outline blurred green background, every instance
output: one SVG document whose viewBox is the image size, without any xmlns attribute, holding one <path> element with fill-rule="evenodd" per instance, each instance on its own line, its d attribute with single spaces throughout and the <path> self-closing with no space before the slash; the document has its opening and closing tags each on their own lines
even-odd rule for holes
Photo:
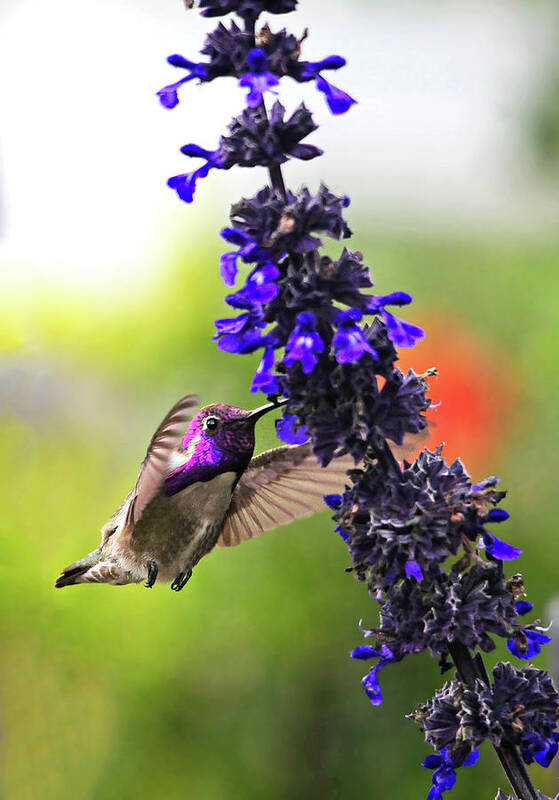
<svg viewBox="0 0 559 800">
<path fill-rule="evenodd" d="M 74 251 L 75 270 L 4 291 L 0 300 L 0 490 L 1 701 L 2 795 L 11 799 L 182 798 L 240 800 L 319 798 L 421 798 L 427 795 L 431 774 L 419 765 L 429 750 L 405 715 L 442 684 L 434 660 L 418 656 L 383 672 L 384 705 L 373 709 L 359 686 L 365 665 L 350 660 L 349 651 L 362 641 L 357 621 L 373 627 L 377 615 L 364 586 L 344 571 L 349 558 L 326 513 L 230 550 L 219 549 L 200 563 L 186 591 L 86 585 L 55 592 L 53 582 L 62 568 L 97 545 L 99 528 L 131 487 L 150 435 L 179 395 L 195 390 L 208 402 L 224 401 L 250 408 L 260 401 L 247 391 L 257 358 L 221 354 L 211 341 L 213 319 L 225 314 L 216 264 L 223 249 L 216 232 L 224 220 L 221 201 L 186 238 L 175 227 L 168 242 L 146 256 L 145 279 L 113 286 L 108 272 L 98 292 L 76 279 L 88 257 L 88 241 Z M 433 445 L 444 438 L 450 457 L 462 453 L 475 479 L 496 472 L 509 492 L 506 540 L 526 550 L 520 562 L 531 600 L 543 615 L 557 591 L 558 544 L 555 521 L 559 417 L 559 238 L 555 225 L 423 224 L 397 216 L 378 226 L 363 197 L 351 210 L 352 246 L 363 250 L 380 292 L 403 288 L 416 298 L 407 317 L 427 328 L 428 337 L 414 352 L 401 354 L 406 366 L 440 368 L 431 395 L 443 403 L 434 415 Z M 460 771 L 453 799 L 491 798 L 507 782 L 491 749 L 484 745 L 478 766 Z M 556 99 L 535 83 L 526 108 L 538 108 L 537 120 L 553 118 Z M 550 123 L 538 164 L 545 162 L 545 183 L 554 187 Z M 552 795 L 558 790 L 555 771 L 532 770 L 541 789 Z M 514 120 L 527 137 L 526 164 L 539 147 L 526 118 Z M 269 419 L 259 430 L 258 450 L 274 444 L 273 425 Z M 160 177 L 167 169 L 160 161 L 153 169 Z M 550 651 L 537 664 L 550 666 Z M 237 196 L 246 190 L 237 176 Z"/>
</svg>

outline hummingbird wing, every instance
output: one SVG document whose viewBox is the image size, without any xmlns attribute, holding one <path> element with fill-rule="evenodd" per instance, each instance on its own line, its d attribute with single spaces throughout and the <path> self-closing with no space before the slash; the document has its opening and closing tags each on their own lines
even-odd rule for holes
<svg viewBox="0 0 559 800">
<path fill-rule="evenodd" d="M 152 437 L 135 486 L 133 490 L 126 517 L 126 524 L 137 523 L 147 505 L 158 493 L 163 485 L 170 456 L 173 450 L 179 447 L 188 422 L 192 419 L 194 410 L 199 404 L 199 398 L 195 395 L 186 395 L 177 402 L 165 417 Z"/>
<path fill-rule="evenodd" d="M 347 479 L 346 470 L 355 467 L 353 457 L 345 456 L 335 459 L 325 468 L 321 467 L 312 451 L 310 443 L 295 446 L 282 446 L 262 453 L 252 459 L 235 488 L 222 532 L 218 541 L 220 546 L 233 546 L 278 526 L 325 509 L 322 497 L 326 494 L 342 492 Z"/>
<path fill-rule="evenodd" d="M 341 493 L 349 479 L 346 475 L 346 471 L 356 466 L 352 457 L 348 455 L 335 459 L 325 468 L 320 465 L 312 452 L 311 443 L 295 446 L 284 446 L 266 451 L 252 459 L 235 488 L 222 532 L 218 541 L 219 546 L 233 546 L 290 521 L 308 516 L 318 511 L 325 510 L 323 496 L 332 493 Z M 417 434 L 408 434 L 401 446 L 389 441 L 394 456 L 400 461 L 409 457 L 430 433 L 423 431 Z"/>
</svg>

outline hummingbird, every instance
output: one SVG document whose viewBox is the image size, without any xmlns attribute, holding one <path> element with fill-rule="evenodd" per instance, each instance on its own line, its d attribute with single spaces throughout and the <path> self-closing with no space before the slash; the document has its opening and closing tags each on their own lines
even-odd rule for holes
<svg viewBox="0 0 559 800">
<path fill-rule="evenodd" d="M 347 469 L 354 465 L 353 458 L 342 456 L 323 469 L 313 454 L 310 443 L 280 446 L 254 456 L 256 421 L 288 401 L 281 398 L 251 411 L 221 403 L 208 405 L 195 412 L 200 403 L 195 395 L 186 395 L 173 406 L 152 437 L 135 486 L 102 529 L 101 543 L 94 551 L 64 569 L 56 582 L 56 588 L 90 582 L 117 585 L 145 582 L 146 588 L 171 581 L 171 589 L 178 592 L 187 584 L 197 563 L 217 545 L 233 546 L 286 523 L 324 509 L 323 495 L 343 491 Z"/>
</svg>

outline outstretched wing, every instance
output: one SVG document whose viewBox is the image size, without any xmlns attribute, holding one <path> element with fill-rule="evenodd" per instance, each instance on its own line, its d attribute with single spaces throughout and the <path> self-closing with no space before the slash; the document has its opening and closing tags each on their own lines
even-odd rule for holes
<svg viewBox="0 0 559 800">
<path fill-rule="evenodd" d="M 266 451 L 252 459 L 234 491 L 232 500 L 218 544 L 222 546 L 233 546 L 259 535 L 265 531 L 325 509 L 322 496 L 333 493 L 341 493 L 349 479 L 346 475 L 347 470 L 356 467 L 353 458 L 348 455 L 335 459 L 325 468 L 321 467 L 312 452 L 311 443 L 295 446 L 285 446 Z M 398 461 L 409 456 L 429 433 L 407 435 L 402 446 L 389 442 L 391 448 Z"/>
<path fill-rule="evenodd" d="M 326 468 L 322 468 L 313 454 L 310 443 L 297 446 L 283 446 L 264 452 L 252 459 L 234 491 L 232 500 L 218 544 L 222 546 L 233 546 L 290 521 L 308 516 L 317 511 L 324 510 L 323 495 L 342 492 L 346 481 L 346 470 L 356 465 L 349 455 L 333 460 Z"/>
<path fill-rule="evenodd" d="M 137 523 L 147 505 L 161 489 L 163 485 L 171 453 L 180 444 L 188 423 L 192 418 L 195 410 L 199 404 L 199 398 L 195 395 L 186 395 L 177 402 L 166 416 L 154 434 L 150 443 L 137 480 L 127 512 L 126 523 Z"/>
</svg>

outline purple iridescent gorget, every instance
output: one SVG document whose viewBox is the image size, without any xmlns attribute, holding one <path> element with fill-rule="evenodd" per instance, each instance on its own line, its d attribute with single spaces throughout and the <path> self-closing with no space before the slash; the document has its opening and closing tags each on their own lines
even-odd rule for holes
<svg viewBox="0 0 559 800">
<path fill-rule="evenodd" d="M 169 497 L 198 481 L 206 482 L 227 471 L 239 473 L 246 467 L 252 456 L 255 444 L 254 421 L 249 421 L 250 413 L 240 408 L 218 404 L 214 404 L 201 409 L 191 422 L 182 442 L 183 450 L 178 451 L 179 456 L 187 459 L 185 463 L 173 470 L 165 480 L 165 492 Z M 224 422 L 231 423 L 238 420 L 238 424 L 223 426 Z"/>
</svg>

